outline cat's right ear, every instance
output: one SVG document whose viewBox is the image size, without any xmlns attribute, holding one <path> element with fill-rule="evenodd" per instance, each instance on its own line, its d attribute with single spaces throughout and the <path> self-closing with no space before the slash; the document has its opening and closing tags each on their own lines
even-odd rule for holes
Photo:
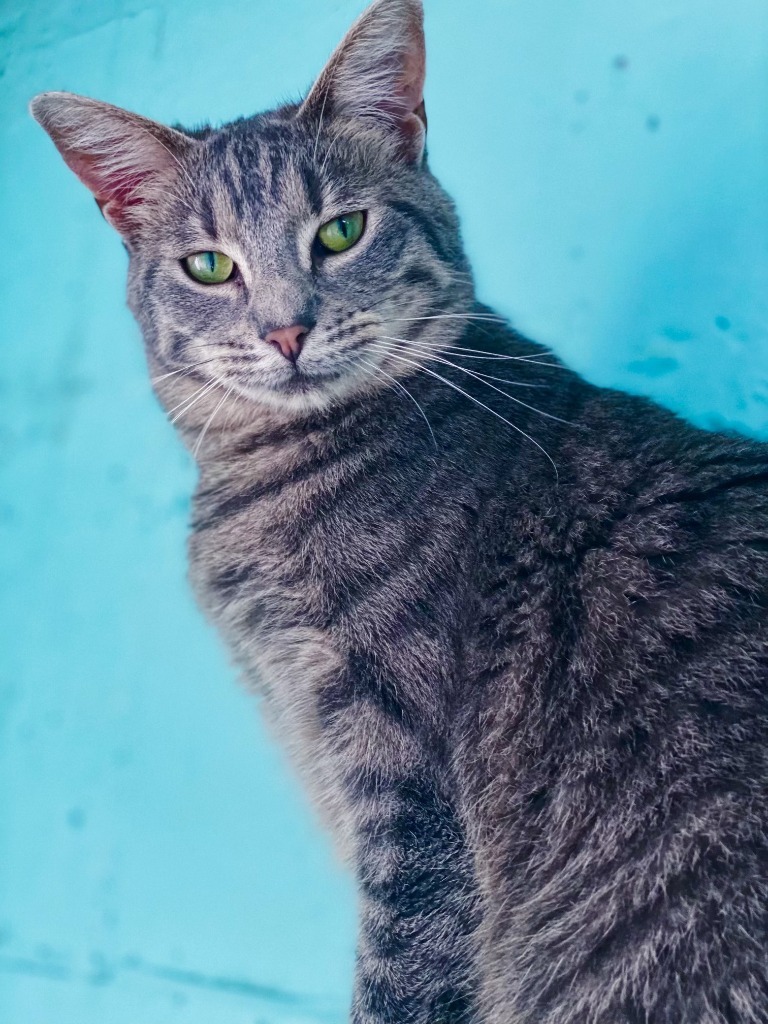
<svg viewBox="0 0 768 1024">
<path fill-rule="evenodd" d="M 400 153 L 410 162 L 420 163 L 424 153 L 427 123 L 424 101 L 426 63 L 422 0 L 374 0 L 353 25 L 335 51 L 302 105 L 301 112 L 322 121 L 324 117 L 341 116 L 375 124 L 396 140 Z"/>
<path fill-rule="evenodd" d="M 94 195 L 106 219 L 126 238 L 130 237 L 146 217 L 154 195 L 167 189 L 180 170 L 183 157 L 196 144 L 194 140 L 175 130 L 112 105 L 66 92 L 46 92 L 31 100 L 30 109 L 33 116 L 48 133 L 67 164 Z"/>
</svg>

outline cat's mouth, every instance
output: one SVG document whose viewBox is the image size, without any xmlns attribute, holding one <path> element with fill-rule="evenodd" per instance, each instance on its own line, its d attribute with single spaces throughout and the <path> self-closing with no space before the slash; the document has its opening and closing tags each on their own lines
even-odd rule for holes
<svg viewBox="0 0 768 1024">
<path fill-rule="evenodd" d="M 290 365 L 254 366 L 251 372 L 241 369 L 233 383 L 233 388 L 248 400 L 274 407 L 299 411 L 310 409 L 321 409 L 357 392 L 365 384 L 367 376 L 361 369 L 355 354 L 342 354 L 334 360 L 306 359 L 302 356 Z"/>
<path fill-rule="evenodd" d="M 298 363 L 290 376 L 283 377 L 272 384 L 272 389 L 277 392 L 291 395 L 307 393 L 332 382 L 338 381 L 343 374 L 341 370 L 314 370 L 309 372 Z"/>
<path fill-rule="evenodd" d="M 240 378 L 236 387 L 243 396 L 253 401 L 274 407 L 299 410 L 310 408 L 323 408 L 347 390 L 343 382 L 350 376 L 347 368 L 315 368 L 302 366 L 300 359 L 297 364 L 280 372 L 275 372 L 248 379 Z"/>
</svg>

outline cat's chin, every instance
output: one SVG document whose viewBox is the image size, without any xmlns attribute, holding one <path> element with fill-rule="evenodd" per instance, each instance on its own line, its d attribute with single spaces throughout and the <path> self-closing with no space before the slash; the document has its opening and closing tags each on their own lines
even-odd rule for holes
<svg viewBox="0 0 768 1024">
<path fill-rule="evenodd" d="M 323 411 L 350 398 L 360 390 L 358 382 L 345 373 L 319 376 L 297 375 L 268 385 L 258 384 L 239 388 L 242 395 L 252 402 L 266 406 L 271 409 L 299 415 L 308 412 Z"/>
</svg>

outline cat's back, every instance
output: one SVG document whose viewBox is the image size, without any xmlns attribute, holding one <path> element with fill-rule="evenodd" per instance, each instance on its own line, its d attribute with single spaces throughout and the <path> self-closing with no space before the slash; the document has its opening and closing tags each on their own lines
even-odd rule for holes
<svg viewBox="0 0 768 1024">
<path fill-rule="evenodd" d="M 565 1024 L 590 1018 L 594 997 L 609 1001 L 617 1020 L 624 1020 L 630 1006 L 644 1005 L 653 1020 L 710 1020 L 747 1020 L 751 997 L 743 986 L 768 983 L 763 949 L 768 935 L 768 446 L 702 432 L 646 401 L 583 386 L 576 389 L 571 407 L 580 427 L 560 431 L 559 484 L 506 495 L 505 534 L 487 561 L 483 583 L 486 605 L 476 646 L 493 651 L 493 658 L 477 657 L 470 704 L 463 716 L 462 768 L 468 817 L 477 829 L 481 881 L 488 898 L 487 931 L 496 965 L 488 974 L 487 1002 Z M 658 970 L 665 957 L 675 970 Z"/>
<path fill-rule="evenodd" d="M 570 424 L 540 434 L 554 454 L 558 475 L 516 476 L 502 486 L 488 521 L 484 560 L 479 575 L 480 609 L 473 662 L 478 678 L 472 692 L 480 702 L 514 711 L 523 733 L 529 727 L 533 738 L 563 728 L 566 742 L 556 744 L 566 758 L 572 747 L 575 722 L 613 737 L 622 718 L 666 713 L 678 705 L 725 721 L 768 712 L 768 444 L 702 431 L 647 400 L 597 388 L 576 379 L 569 387 Z"/>
</svg>

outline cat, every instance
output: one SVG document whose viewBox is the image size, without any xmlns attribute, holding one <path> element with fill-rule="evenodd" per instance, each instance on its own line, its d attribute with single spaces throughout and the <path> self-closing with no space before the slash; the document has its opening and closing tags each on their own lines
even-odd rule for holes
<svg viewBox="0 0 768 1024">
<path fill-rule="evenodd" d="M 128 302 L 141 327 L 156 393 L 200 465 L 189 548 L 192 584 L 301 773 L 358 884 L 360 927 L 351 1020 L 358 1024 L 752 1024 L 768 1020 L 768 445 L 699 430 L 645 399 L 593 387 L 478 302 L 453 205 L 427 165 L 423 18 L 420 0 L 376 0 L 354 24 L 303 101 L 214 129 L 169 128 L 101 102 L 65 93 L 42 93 L 30 109 L 122 236 L 129 253 Z"/>
</svg>

